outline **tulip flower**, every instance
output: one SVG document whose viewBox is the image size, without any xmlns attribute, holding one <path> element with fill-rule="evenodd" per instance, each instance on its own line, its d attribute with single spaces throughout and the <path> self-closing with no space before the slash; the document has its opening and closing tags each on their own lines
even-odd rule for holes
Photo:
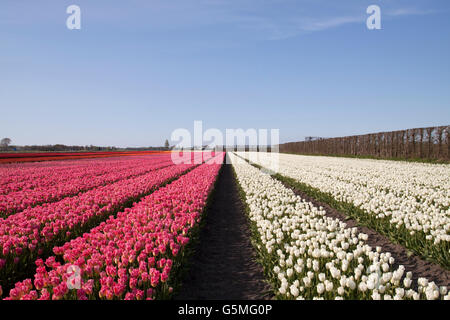
<svg viewBox="0 0 450 320">
<path fill-rule="evenodd" d="M 54 242 L 63 239 L 69 240 L 77 234 L 82 234 L 84 226 L 99 220 L 105 220 L 111 215 L 119 211 L 133 199 L 137 199 L 151 192 L 157 187 L 191 169 L 196 165 L 185 164 L 177 165 L 169 163 L 164 166 L 152 164 L 152 168 L 142 174 L 125 179 L 90 190 L 72 197 L 66 197 L 59 201 L 25 209 L 21 212 L 9 216 L 1 220 L 0 227 L 0 265 L 13 264 L 18 265 L 21 260 L 24 265 L 33 263 L 34 259 L 43 252 L 43 250 L 53 248 L 55 255 L 63 251 L 53 246 Z M 11 277 L 11 270 L 16 269 L 0 267 L 0 283 Z M 67 257 L 73 264 L 82 265 L 83 259 L 79 261 Z M 129 263 L 133 263 L 135 255 L 128 255 Z M 30 245 L 34 247 L 33 251 L 23 250 L 30 247 Z M 161 244 L 159 249 L 164 250 Z M 94 270 L 97 266 L 93 266 Z"/>
<path fill-rule="evenodd" d="M 245 195 L 245 203 L 248 209 L 248 216 L 256 232 L 254 242 L 260 247 L 260 257 L 267 270 L 273 270 L 270 280 L 279 299 L 296 299 L 296 282 L 305 286 L 301 298 L 314 299 L 445 299 L 446 287 L 441 290 L 438 286 L 424 278 L 419 278 L 417 291 L 410 289 L 412 276 L 410 272 L 405 273 L 404 266 L 394 267 L 395 258 L 388 252 L 384 252 L 379 248 L 373 248 L 366 243 L 368 236 L 358 232 L 358 228 L 350 228 L 343 222 L 327 216 L 324 210 L 303 199 L 277 180 L 259 170 L 234 153 L 229 154 L 239 184 Z M 334 170 L 327 170 L 326 175 L 339 174 L 340 166 Z M 310 172 L 302 172 L 307 176 L 320 171 L 312 167 Z M 298 267 L 290 268 L 296 262 Z M 280 155 L 282 160 L 286 155 Z"/>
<path fill-rule="evenodd" d="M 360 209 L 359 215 L 373 228 L 383 224 L 382 230 L 388 229 L 389 238 L 393 236 L 405 246 L 413 250 L 419 255 L 424 251 L 428 252 L 436 262 L 447 268 L 450 258 L 450 236 L 448 227 L 450 223 L 450 195 L 448 191 L 450 187 L 450 166 L 446 164 L 407 163 L 394 161 L 291 155 L 287 154 L 277 154 L 279 174 L 297 181 L 324 194 L 330 195 L 334 200 L 352 205 Z M 269 153 L 239 152 L 238 155 L 262 166 L 269 163 L 273 155 Z"/>
<path fill-rule="evenodd" d="M 35 279 L 42 279 L 33 284 L 29 279 L 17 283 L 15 289 L 11 291 L 9 299 L 29 298 L 31 291 L 35 290 L 39 298 L 43 297 L 57 300 L 73 298 L 84 299 L 88 298 L 138 300 L 163 296 L 173 291 L 165 286 L 171 277 L 172 266 L 177 259 L 168 248 L 171 242 L 173 248 L 183 249 L 188 242 L 191 229 L 199 224 L 201 215 L 218 174 L 221 165 L 205 163 L 135 203 L 131 208 L 118 213 L 115 217 L 111 217 L 81 236 L 53 249 L 56 256 L 52 256 L 43 261 L 37 259 Z M 67 286 L 68 276 L 67 272 L 74 263 L 79 267 L 82 286 L 74 295 Z M 223 153 L 215 156 L 223 157 Z M 62 259 L 63 263 L 57 262 Z M 48 293 L 52 292 L 51 298 Z M 48 279 L 47 283 L 43 279 Z"/>
</svg>

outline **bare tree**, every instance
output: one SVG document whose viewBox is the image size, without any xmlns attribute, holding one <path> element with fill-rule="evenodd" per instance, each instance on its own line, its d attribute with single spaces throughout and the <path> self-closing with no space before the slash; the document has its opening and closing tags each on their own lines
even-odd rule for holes
<svg viewBox="0 0 450 320">
<path fill-rule="evenodd" d="M 169 148 L 170 145 L 168 140 L 166 138 L 164 146 L 166 149 L 170 149 Z"/>
<path fill-rule="evenodd" d="M 358 155 L 371 156 L 379 158 L 387 157 L 396 158 L 408 158 L 437 159 L 450 160 L 450 126 L 439 127 L 419 128 L 354 136 L 341 137 L 313 140 L 307 140 L 299 142 L 294 142 L 280 145 L 280 152 L 285 152 L 305 154 L 351 155 Z"/>
<path fill-rule="evenodd" d="M 432 150 L 433 136 L 433 132 L 434 128 L 432 127 L 428 128 L 426 128 L 426 131 L 428 140 L 427 142 L 428 146 L 428 150 L 427 157 L 430 158 L 432 157 Z"/>
<path fill-rule="evenodd" d="M 443 139 L 444 127 L 438 127 L 437 130 L 437 136 L 436 138 L 438 146 L 437 157 L 440 158 L 442 157 L 443 153 L 443 148 L 442 143 L 443 145 Z"/>
<path fill-rule="evenodd" d="M 6 150 L 7 150 L 9 145 L 10 145 L 12 140 L 9 138 L 3 138 L 0 142 L 0 144 L 2 147 L 3 148 Z"/>
</svg>

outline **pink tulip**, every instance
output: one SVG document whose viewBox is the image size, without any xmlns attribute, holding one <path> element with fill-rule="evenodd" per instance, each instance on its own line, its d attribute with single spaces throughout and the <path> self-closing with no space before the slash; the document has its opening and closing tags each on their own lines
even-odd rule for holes
<svg viewBox="0 0 450 320">
<path fill-rule="evenodd" d="M 119 161 L 112 162 L 111 159 L 107 160 L 97 160 L 89 162 L 84 160 L 72 161 L 70 166 L 60 166 L 58 169 L 58 163 L 53 163 L 53 166 L 49 168 L 39 168 L 38 165 L 32 166 L 28 166 L 28 170 L 24 170 L 18 165 L 4 176 L 2 178 L 3 183 L 0 187 L 0 214 L 7 215 L 19 212 L 27 208 L 41 204 L 58 201 L 66 197 L 73 196 L 81 192 L 145 173 L 171 164 L 170 155 L 158 155 L 160 156 L 140 157 L 128 159 L 118 159 Z"/>
<path fill-rule="evenodd" d="M 131 300 L 157 297 L 164 287 L 161 283 L 167 282 L 171 276 L 171 271 L 176 255 L 189 241 L 190 231 L 199 221 L 208 196 L 211 191 L 220 168 L 219 164 L 204 164 L 154 192 L 129 208 L 106 220 L 82 236 L 67 242 L 62 246 L 53 248 L 53 252 L 63 260 L 63 264 L 57 262 L 56 257 L 50 257 L 44 262 L 37 259 L 34 289 L 32 281 L 28 279 L 16 284 L 16 291 L 11 291 L 9 298 L 15 299 L 24 296 L 28 298 L 34 295 L 32 291 L 36 289 L 42 299 L 63 299 L 72 297 L 66 284 L 69 277 L 67 273 L 69 266 L 75 264 L 81 269 L 82 290 L 77 291 L 77 299 L 93 298 L 110 299 L 115 297 Z M 62 220 L 53 226 L 59 228 L 67 222 Z M 53 228 L 48 230 L 48 236 L 52 236 Z M 153 290 L 148 289 L 149 284 Z M 83 205 L 79 210 L 84 210 Z M 223 154 L 217 155 L 223 158 Z"/>
<path fill-rule="evenodd" d="M 58 202 L 50 203 L 32 208 L 28 208 L 21 212 L 10 216 L 0 222 L 0 244 L 1 252 L 0 259 L 7 261 L 7 257 L 14 254 L 16 258 L 23 255 L 23 248 L 33 248 L 33 252 L 36 248 L 40 256 L 43 252 L 42 247 L 51 243 L 56 236 L 62 233 L 67 237 L 72 235 L 72 229 L 87 223 L 97 216 L 106 215 L 110 212 L 116 210 L 131 198 L 135 198 L 152 190 L 165 181 L 178 175 L 194 165 L 183 165 L 175 166 L 169 162 L 164 169 L 160 169 L 162 164 L 152 165 L 152 170 L 148 169 L 146 173 L 97 188 L 73 197 L 67 197 Z M 129 255 L 129 263 L 134 262 L 135 256 Z M 27 256 L 27 263 L 31 263 L 32 256 Z M 19 258 L 14 260 L 15 264 L 19 262 Z"/>
<path fill-rule="evenodd" d="M 88 300 L 87 295 L 86 297 L 86 293 L 83 289 L 79 289 L 78 291 L 77 289 L 77 296 L 78 300 Z"/>
<path fill-rule="evenodd" d="M 47 290 L 46 288 L 45 288 L 40 291 L 41 295 L 39 299 L 37 300 L 50 300 L 51 298 L 50 294 Z"/>
</svg>

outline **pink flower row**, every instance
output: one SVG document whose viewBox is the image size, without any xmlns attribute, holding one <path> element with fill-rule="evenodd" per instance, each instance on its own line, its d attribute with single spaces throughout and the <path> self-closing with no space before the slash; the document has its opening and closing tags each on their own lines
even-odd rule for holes
<svg viewBox="0 0 450 320">
<path fill-rule="evenodd" d="M 112 164 L 121 162 L 122 163 L 132 158 L 130 157 L 125 158 L 121 157 L 113 157 L 109 158 L 104 158 L 82 159 L 58 161 L 31 162 L 17 163 L 0 164 L 0 186 L 6 185 L 10 183 L 24 182 L 38 180 L 47 176 L 74 168 L 96 166 L 99 162 L 106 163 L 110 162 Z M 139 156 L 140 157 L 131 157 L 135 159 L 143 158 Z"/>
<path fill-rule="evenodd" d="M 66 178 L 82 178 L 86 176 L 97 176 L 114 171 L 128 169 L 136 166 L 146 160 L 150 160 L 155 161 L 159 159 L 170 158 L 170 155 L 165 154 L 163 155 L 151 155 L 143 157 L 132 157 L 127 159 L 121 158 L 114 158 L 115 160 L 102 158 L 98 159 L 82 159 L 65 166 L 53 166 L 39 167 L 33 169 L 22 167 L 17 164 L 14 169 L 9 168 L 7 173 L 0 177 L 0 194 L 9 194 L 7 193 L 23 190 L 29 190 L 52 185 L 62 181 Z M 6 170 L 1 164 L 0 172 Z"/>
<path fill-rule="evenodd" d="M 31 189 L 24 189 L 4 195 L 0 195 L 0 213 L 5 216 L 11 214 L 19 212 L 25 209 L 42 203 L 57 201 L 68 196 L 72 196 L 84 191 L 145 173 L 168 165 L 172 163 L 170 155 L 166 155 L 163 157 L 154 158 L 150 156 L 146 159 L 141 159 L 138 161 L 132 161 L 118 165 L 106 165 L 104 161 L 102 165 L 78 168 L 76 167 L 72 170 L 65 170 L 47 177 L 40 179 L 39 186 Z M 12 183 L 7 186 L 15 186 Z"/>
<path fill-rule="evenodd" d="M 87 233 L 59 247 L 54 248 L 55 255 L 44 261 L 39 259 L 35 262 L 37 267 L 34 280 L 28 279 L 17 283 L 7 299 L 82 299 L 144 299 L 163 298 L 170 294 L 173 286 L 171 275 L 174 266 L 180 267 L 180 253 L 188 242 L 191 229 L 198 224 L 208 196 L 212 189 L 221 165 L 210 160 L 210 164 L 203 164 L 166 186 L 149 195 L 131 208 L 119 213 L 116 218 L 112 217 Z M 223 161 L 224 153 L 217 155 Z"/>
<path fill-rule="evenodd" d="M 166 181 L 179 175 L 195 165 L 183 165 L 171 165 L 160 170 L 152 171 L 144 175 L 94 189 L 71 198 L 65 198 L 61 201 L 31 208 L 10 216 L 5 219 L 0 219 L 0 280 L 15 268 L 10 264 L 23 263 L 29 259 L 26 255 L 40 254 L 40 249 L 48 247 L 54 238 L 63 241 L 72 238 L 71 233 L 78 232 L 87 224 L 97 217 L 101 217 L 118 211 L 128 202 L 138 199 Z"/>
<path fill-rule="evenodd" d="M 7 194 L 11 192 L 36 188 L 48 185 L 55 179 L 55 183 L 66 176 L 79 178 L 88 175 L 101 175 L 113 171 L 136 167 L 138 163 L 142 163 L 148 160 L 154 161 L 161 160 L 167 160 L 171 156 L 168 154 L 151 155 L 126 157 L 83 159 L 71 161 L 65 160 L 71 164 L 61 163 L 58 165 L 48 165 L 54 161 L 42 162 L 37 162 L 16 163 L 14 168 L 7 168 L 8 164 L 0 164 L 0 194 Z M 33 163 L 34 167 L 24 167 Z"/>
</svg>

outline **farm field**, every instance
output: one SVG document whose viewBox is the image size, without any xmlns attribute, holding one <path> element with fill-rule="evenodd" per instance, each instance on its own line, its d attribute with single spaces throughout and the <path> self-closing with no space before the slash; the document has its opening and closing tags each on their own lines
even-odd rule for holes
<svg viewBox="0 0 450 320">
<path fill-rule="evenodd" d="M 41 153 L 37 152 L 19 153 L 0 153 L 0 163 L 15 163 L 43 161 L 63 160 L 76 159 L 103 158 L 107 158 L 115 156 L 126 156 L 149 155 L 154 154 L 167 153 L 167 151 L 126 151 L 122 152 L 75 152 L 71 153 L 65 152 L 49 152 Z"/>
<path fill-rule="evenodd" d="M 390 300 L 449 299 L 450 185 L 450 165 L 445 165 L 278 154 L 279 169 L 277 174 L 270 174 L 263 168 L 270 160 L 270 154 L 242 152 L 189 152 L 189 163 L 175 164 L 170 153 L 159 153 L 95 158 L 0 164 L 0 294 L 5 300 L 74 300 L 233 299 L 321 299 Z"/>
<path fill-rule="evenodd" d="M 143 202 L 149 194 L 153 195 L 152 205 L 162 209 L 166 208 L 173 216 L 161 217 L 162 221 L 154 226 L 156 233 L 168 226 L 175 240 L 164 234 L 163 240 L 157 240 L 156 247 L 170 240 L 173 258 L 182 245 L 189 240 L 180 234 L 186 234 L 188 226 L 193 227 L 214 181 L 219 167 L 214 157 L 221 163 L 221 154 L 215 155 L 195 152 L 191 154 L 191 163 L 175 165 L 172 161 L 170 154 L 96 160 L 85 160 L 62 162 L 41 162 L 34 164 L 28 163 L 21 165 L 5 165 L 1 167 L 2 190 L 5 203 L 21 203 L 12 210 L 4 210 L 0 219 L 0 284 L 3 290 L 12 288 L 17 280 L 29 275 L 43 257 L 50 263 L 52 254 L 57 252 L 57 246 L 63 245 L 73 239 L 82 239 L 92 231 L 96 230 L 114 218 L 128 217 L 131 209 L 138 205 L 147 211 L 150 206 Z M 179 195 L 184 197 L 179 207 L 171 207 L 175 202 L 175 197 L 161 197 L 172 192 L 178 193 L 182 183 L 197 188 L 195 193 L 186 189 Z M 44 204 L 34 201 L 22 202 L 27 195 L 42 194 L 52 196 L 43 198 Z M 179 221 L 176 217 L 176 212 L 181 211 L 187 214 L 196 210 L 188 220 Z M 150 246 L 153 257 L 158 256 L 158 249 Z M 208 161 L 214 161 L 214 165 L 199 165 Z M 35 296 L 26 296 L 21 292 L 19 298 L 29 298 Z M 164 191 L 153 192 L 167 184 Z M 138 243 L 146 244 L 149 251 L 149 244 L 143 240 Z M 134 219 L 124 223 L 135 224 Z M 194 183 L 201 178 L 203 183 Z"/>
<path fill-rule="evenodd" d="M 279 174 L 297 182 L 297 186 L 317 197 L 321 197 L 341 207 L 350 215 L 358 219 L 363 223 L 390 237 L 406 247 L 425 257 L 437 262 L 447 269 L 450 269 L 450 165 L 395 162 L 390 161 L 354 159 L 326 157 L 314 157 L 279 154 Z M 258 164 L 263 164 L 269 160 L 270 155 L 262 153 L 258 154 L 249 153 L 244 156 Z"/>
<path fill-rule="evenodd" d="M 368 234 L 360 233 L 356 227 L 348 228 L 346 223 L 326 215 L 325 210 L 298 196 L 281 182 L 248 163 L 245 158 L 257 159 L 259 155 L 252 155 L 240 153 L 242 157 L 235 155 L 230 155 L 240 185 L 243 191 L 259 252 L 268 275 L 271 279 L 277 297 L 283 299 L 410 299 L 450 299 L 447 291 L 448 279 L 448 270 L 442 270 L 444 275 L 441 286 L 418 274 L 417 283 L 413 283 L 413 273 L 406 270 L 404 266 L 395 264 L 395 257 L 389 252 L 385 252 L 378 246 L 374 248 L 367 244 Z M 283 172 L 283 158 L 293 158 L 280 154 L 280 171 Z M 302 157 L 296 157 L 297 162 L 302 164 Z"/>
</svg>

